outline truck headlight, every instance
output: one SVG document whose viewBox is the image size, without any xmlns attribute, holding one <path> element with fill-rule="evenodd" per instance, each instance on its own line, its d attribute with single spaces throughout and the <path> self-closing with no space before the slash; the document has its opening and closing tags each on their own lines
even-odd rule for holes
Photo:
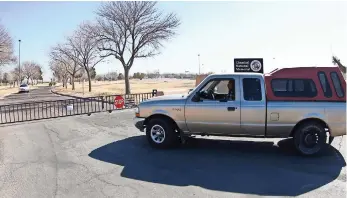
<svg viewBox="0 0 347 198">
<path fill-rule="evenodd" d="M 136 107 L 135 109 L 135 113 L 136 117 L 140 117 L 140 114 L 139 107 Z"/>
</svg>

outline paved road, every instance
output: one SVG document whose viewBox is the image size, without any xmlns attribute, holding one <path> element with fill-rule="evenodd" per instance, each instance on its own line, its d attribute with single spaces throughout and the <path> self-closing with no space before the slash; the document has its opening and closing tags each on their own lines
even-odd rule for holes
<svg viewBox="0 0 347 198">
<path fill-rule="evenodd" d="M 127 198 L 140 197 L 157 198 L 172 197 L 226 197 L 291 196 L 314 197 L 346 197 L 345 147 L 345 139 L 335 139 L 331 148 L 320 157 L 306 158 L 295 155 L 289 140 L 269 139 L 246 139 L 240 138 L 214 139 L 201 139 L 191 140 L 188 145 L 178 149 L 162 151 L 151 149 L 148 145 L 143 134 L 134 128 L 132 122 L 133 110 L 127 110 L 110 113 L 102 113 L 89 116 L 81 116 L 61 118 L 12 125 L 0 128 L 0 197 L 31 197 L 35 198 L 46 197 L 123 197 Z"/>
<path fill-rule="evenodd" d="M 40 87 L 36 89 L 31 90 L 29 93 L 16 93 L 6 96 L 2 99 L 0 99 L 0 105 L 11 104 L 27 102 L 44 101 L 58 100 L 71 99 L 70 97 L 58 96 L 60 95 L 52 94 L 50 91 L 51 88 L 47 86 L 48 87 Z"/>
</svg>

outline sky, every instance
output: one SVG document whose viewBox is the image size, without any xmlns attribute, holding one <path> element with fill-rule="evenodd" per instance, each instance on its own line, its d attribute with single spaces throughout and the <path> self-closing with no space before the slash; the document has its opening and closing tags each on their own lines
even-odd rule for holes
<svg viewBox="0 0 347 198">
<path fill-rule="evenodd" d="M 264 58 L 264 72 L 269 72 L 276 68 L 304 66 L 333 66 L 330 56 L 335 55 L 339 57 L 343 63 L 347 64 L 347 1 L 289 2 L 209 2 L 185 1 L 169 2 L 165 1 L 157 4 L 158 9 L 165 13 L 174 12 L 181 19 L 181 24 L 177 31 L 177 35 L 169 41 L 165 42 L 160 54 L 152 58 L 136 60 L 130 72 L 144 72 L 158 70 L 162 73 L 167 72 L 185 72 L 198 73 L 199 69 L 198 53 L 200 55 L 200 62 L 201 72 L 213 72 L 217 73 L 226 72 L 233 73 L 233 58 Z M 40 63 L 44 69 L 44 79 L 50 79 L 51 75 L 48 64 L 49 60 L 48 54 L 51 47 L 58 43 L 64 42 L 65 37 L 71 35 L 80 23 L 88 20 L 93 21 L 96 17 L 95 12 L 102 2 L 0 2 L 0 22 L 5 26 L 15 42 L 16 55 L 18 52 L 18 39 L 21 39 L 21 62 L 31 60 Z M 112 71 L 123 71 L 122 67 L 118 60 L 111 58 L 109 63 L 103 63 L 96 66 L 96 72 L 100 74 Z M 9 70 L 11 65 L 4 69 Z"/>
</svg>

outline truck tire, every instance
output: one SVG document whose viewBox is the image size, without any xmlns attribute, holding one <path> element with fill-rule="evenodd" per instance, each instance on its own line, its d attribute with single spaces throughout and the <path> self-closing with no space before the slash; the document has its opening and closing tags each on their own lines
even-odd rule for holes
<svg viewBox="0 0 347 198">
<path fill-rule="evenodd" d="M 154 118 L 149 121 L 146 127 L 146 133 L 147 139 L 149 143 L 152 147 L 157 148 L 163 149 L 172 148 L 178 145 L 179 141 L 178 134 L 176 133 L 174 125 L 169 120 L 157 118 Z"/>
<path fill-rule="evenodd" d="M 294 144 L 297 151 L 302 155 L 306 156 L 317 155 L 321 153 L 325 148 L 327 144 L 326 145 L 327 136 L 325 130 L 325 129 L 322 125 L 318 123 L 313 121 L 314 122 L 309 122 L 301 124 L 295 132 L 294 137 Z"/>
</svg>

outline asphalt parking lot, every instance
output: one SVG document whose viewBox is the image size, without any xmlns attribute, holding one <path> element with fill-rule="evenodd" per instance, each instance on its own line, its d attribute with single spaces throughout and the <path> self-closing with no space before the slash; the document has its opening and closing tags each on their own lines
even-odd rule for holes
<svg viewBox="0 0 347 198">
<path fill-rule="evenodd" d="M 247 197 L 270 196 L 333 197 L 346 197 L 345 140 L 340 138 L 334 140 L 333 145 L 322 156 L 306 158 L 297 156 L 292 149 L 290 140 L 268 139 L 221 138 L 191 139 L 187 145 L 173 150 L 152 150 L 147 143 L 143 134 L 133 127 L 132 119 L 134 114 L 133 110 L 126 110 L 110 113 L 100 113 L 89 116 L 77 116 L 7 125 L 1 125 L 0 130 L 0 197 L 132 197 Z"/>
<path fill-rule="evenodd" d="M 115 109 L 113 102 L 113 96 L 104 97 L 103 99 L 97 97 L 84 99 L 82 98 L 77 98 L 62 96 L 51 93 L 50 87 L 40 87 L 37 89 L 32 90 L 28 93 L 18 93 L 12 94 L 0 100 L 0 124 L 14 123 L 26 121 L 45 119 L 55 117 L 62 117 L 80 114 L 86 114 L 103 111 L 104 112 Z M 128 99 L 127 101 L 126 106 L 131 106 Z"/>
<path fill-rule="evenodd" d="M 60 96 L 52 93 L 50 91 L 51 87 L 46 86 L 44 87 L 38 87 L 37 89 L 33 89 L 28 93 L 16 93 L 6 96 L 2 99 L 0 99 L 0 105 L 11 104 L 26 102 L 48 101 L 55 100 L 60 100 L 71 99 L 71 97 Z"/>
</svg>

